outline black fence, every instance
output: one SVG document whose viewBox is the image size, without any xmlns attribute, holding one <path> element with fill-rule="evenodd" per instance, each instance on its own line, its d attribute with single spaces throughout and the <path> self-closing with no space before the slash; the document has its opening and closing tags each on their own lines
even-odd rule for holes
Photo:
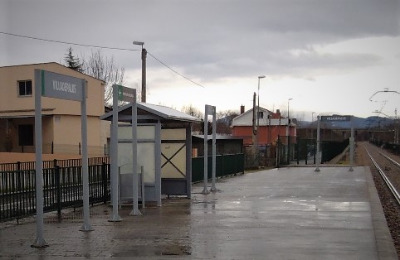
<svg viewBox="0 0 400 260">
<path fill-rule="evenodd" d="M 394 154 L 399 155 L 400 153 L 400 144 L 391 142 L 384 142 L 380 140 L 370 140 L 370 144 L 371 143 L 377 146 L 389 151 Z"/>
<path fill-rule="evenodd" d="M 282 136 L 278 136 L 278 139 L 276 143 L 258 147 L 258 150 L 251 146 L 244 147 L 245 155 L 244 157 L 245 169 L 249 169 L 263 167 L 279 167 L 297 164 L 315 164 L 316 160 L 317 144 L 316 139 L 311 139 Z M 321 162 L 322 163 L 329 161 L 343 151 L 349 144 L 349 139 L 345 139 L 342 141 L 321 141 L 320 146 L 322 155 Z M 396 146 L 390 146 L 400 150 L 400 145 Z"/>
<path fill-rule="evenodd" d="M 221 177 L 235 174 L 244 172 L 244 154 L 240 153 L 239 154 L 221 155 L 216 155 L 216 177 Z M 204 157 L 197 157 L 192 159 L 192 182 L 198 182 L 204 180 Z M 212 160 L 210 155 L 208 158 L 208 179 L 211 179 L 212 175 Z"/>
<path fill-rule="evenodd" d="M 35 214 L 36 210 L 36 191 L 35 162 L 19 162 L 15 163 L 0 164 L 0 222 L 15 219 L 23 218 Z M 61 160 L 47 161 L 43 162 L 43 183 L 44 205 L 44 212 L 57 211 L 59 216 L 61 216 L 61 209 L 71 207 L 80 207 L 83 203 L 82 199 L 83 193 L 81 168 L 81 159 L 74 160 Z M 89 158 L 88 174 L 89 172 L 89 191 L 90 203 L 104 203 L 109 200 L 110 192 L 110 165 L 107 157 Z"/>
</svg>

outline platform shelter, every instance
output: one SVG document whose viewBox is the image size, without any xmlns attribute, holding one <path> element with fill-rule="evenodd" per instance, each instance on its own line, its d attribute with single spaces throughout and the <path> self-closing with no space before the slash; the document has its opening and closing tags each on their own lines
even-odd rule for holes
<svg viewBox="0 0 400 260">
<path fill-rule="evenodd" d="M 145 200 L 157 202 L 157 205 L 161 205 L 161 194 L 168 195 L 184 195 L 190 198 L 191 194 L 192 147 L 192 123 L 202 121 L 197 118 L 168 107 L 146 103 L 137 103 L 137 122 L 138 126 L 137 131 L 138 163 L 137 168 L 139 173 L 143 168 L 143 177 L 145 185 Z M 131 162 L 132 160 L 131 146 L 132 138 L 131 130 L 132 114 L 132 104 L 129 104 L 119 107 L 118 114 L 119 125 L 118 130 L 118 163 L 121 179 L 128 175 L 133 166 Z M 127 190 L 133 183 L 129 181 L 120 181 L 120 190 Z M 112 121 L 112 110 L 101 117 L 102 120 Z"/>
</svg>

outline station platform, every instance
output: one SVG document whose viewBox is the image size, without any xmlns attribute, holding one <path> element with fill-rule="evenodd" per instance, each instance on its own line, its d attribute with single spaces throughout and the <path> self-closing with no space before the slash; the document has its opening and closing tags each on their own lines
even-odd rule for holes
<svg viewBox="0 0 400 260">
<path fill-rule="evenodd" d="M 108 205 L 92 206 L 90 222 L 94 230 L 89 232 L 78 231 L 83 222 L 81 212 L 68 210 L 63 213 L 63 221 L 59 223 L 55 215 L 45 214 L 44 237 L 49 246 L 41 249 L 30 247 L 34 241 L 36 226 L 33 218 L 24 219 L 18 226 L 14 223 L 0 223 L 0 258 L 9 259 L 83 259 L 134 258 L 143 259 L 236 259 L 398 259 L 386 222 L 378 196 L 368 167 L 356 167 L 350 172 L 348 167 L 320 167 L 320 172 L 315 172 L 313 167 L 288 167 L 247 173 L 237 176 L 218 180 L 216 184 L 217 192 L 202 195 L 203 187 L 201 182 L 193 186 L 192 199 L 182 198 L 174 198 L 164 199 L 161 207 L 151 206 L 141 210 L 143 216 L 130 216 L 131 207 L 124 207 L 119 210 L 122 222 L 109 222 L 112 210 Z"/>
</svg>

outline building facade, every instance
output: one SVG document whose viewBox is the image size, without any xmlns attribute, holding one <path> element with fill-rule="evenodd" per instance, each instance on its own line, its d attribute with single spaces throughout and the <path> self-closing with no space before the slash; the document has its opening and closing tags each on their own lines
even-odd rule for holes
<svg viewBox="0 0 400 260">
<path fill-rule="evenodd" d="M 254 112 L 251 109 L 243 113 L 232 120 L 231 129 L 232 127 L 232 136 L 243 138 L 243 142 L 244 146 L 257 145 L 259 146 L 274 145 L 278 142 L 278 137 L 290 137 L 292 140 L 296 135 L 296 125 L 294 119 L 282 118 L 279 110 L 275 113 L 261 107 Z M 284 142 L 285 138 L 280 140 Z"/>
<path fill-rule="evenodd" d="M 104 146 L 107 141 L 106 133 L 107 129 L 99 117 L 104 114 L 104 93 L 105 83 L 102 81 L 76 71 L 54 62 L 48 63 L 21 65 L 0 67 L 0 152 L 35 152 L 35 146 L 34 122 L 35 112 L 35 85 L 34 73 L 35 69 L 39 69 L 87 80 L 87 108 L 88 152 L 90 156 L 99 156 L 104 154 Z M 80 102 L 42 97 L 42 123 L 43 153 L 66 154 L 80 154 L 81 150 L 81 106 Z"/>
</svg>

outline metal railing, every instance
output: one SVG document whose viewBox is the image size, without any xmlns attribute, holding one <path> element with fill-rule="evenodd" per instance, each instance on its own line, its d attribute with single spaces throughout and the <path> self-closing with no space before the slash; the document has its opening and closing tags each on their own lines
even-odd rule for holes
<svg viewBox="0 0 400 260">
<path fill-rule="evenodd" d="M 216 177 L 221 177 L 225 176 L 244 172 L 244 154 L 240 153 L 241 154 L 217 155 L 216 158 Z M 204 157 L 197 157 L 192 159 L 192 182 L 199 182 L 203 180 L 204 176 L 204 165 L 203 163 Z M 211 155 L 208 158 L 209 161 L 208 166 L 208 178 L 211 179 L 212 172 Z"/>
<path fill-rule="evenodd" d="M 35 176 L 35 162 L 14 163 L 0 164 L 0 222 L 32 216 L 36 213 L 36 208 L 35 189 L 36 185 Z M 61 210 L 68 207 L 79 207 L 83 203 L 82 198 L 83 194 L 81 170 L 81 159 L 76 160 L 48 161 L 43 162 L 43 183 L 44 205 L 44 212 L 57 211 L 60 218 Z M 110 197 L 109 186 L 110 175 L 108 158 L 104 157 L 89 159 L 89 191 L 91 204 L 97 203 L 106 202 Z"/>
</svg>

